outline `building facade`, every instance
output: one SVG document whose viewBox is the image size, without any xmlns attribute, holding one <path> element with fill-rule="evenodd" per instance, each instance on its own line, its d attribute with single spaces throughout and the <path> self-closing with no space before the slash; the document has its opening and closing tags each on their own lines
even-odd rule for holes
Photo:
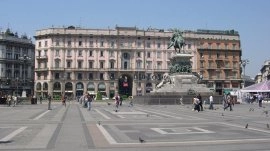
<svg viewBox="0 0 270 151">
<path fill-rule="evenodd" d="M 270 80 L 270 60 L 266 60 L 265 62 L 264 60 L 264 63 L 261 68 L 260 70 L 261 76 L 261 82 L 265 81 Z"/>
<path fill-rule="evenodd" d="M 219 94 L 223 94 L 224 91 L 233 91 L 241 88 L 241 84 L 243 81 L 241 75 L 241 58 L 242 52 L 241 48 L 240 37 L 237 31 L 231 30 L 227 31 L 211 30 L 197 30 L 196 35 L 197 33 L 197 46 L 196 50 L 197 54 L 195 58 L 197 58 L 197 62 L 195 64 L 195 69 L 202 74 L 204 78 L 203 80 L 207 86 L 212 89 Z"/>
<path fill-rule="evenodd" d="M 35 92 L 37 96 L 45 96 L 49 93 L 55 96 L 68 95 L 73 97 L 81 95 L 86 92 L 92 94 L 96 94 L 99 90 L 104 96 L 113 97 L 116 93 L 128 95 L 144 95 L 152 91 L 155 87 L 162 79 L 162 75 L 169 71 L 171 56 L 175 53 L 175 49 L 167 49 L 173 32 L 159 29 L 153 29 L 141 30 L 134 27 L 117 27 L 114 29 L 87 29 L 70 26 L 66 28 L 50 28 L 36 31 L 35 88 Z M 198 72 L 203 74 L 205 83 L 218 92 L 223 90 L 223 88 L 240 88 L 241 80 L 239 62 L 241 58 L 240 38 L 237 32 L 233 33 L 218 32 L 212 33 L 206 33 L 199 31 L 185 31 L 183 35 L 186 40 L 185 50 L 193 55 L 193 72 Z"/>
<path fill-rule="evenodd" d="M 24 90 L 28 96 L 33 94 L 34 80 L 34 69 L 35 47 L 30 38 L 24 35 L 20 37 L 16 34 L 12 33 L 8 28 L 5 32 L 0 32 L 0 69 L 1 67 L 0 74 L 0 86 L 1 96 L 8 95 L 8 94 L 21 96 Z"/>
</svg>

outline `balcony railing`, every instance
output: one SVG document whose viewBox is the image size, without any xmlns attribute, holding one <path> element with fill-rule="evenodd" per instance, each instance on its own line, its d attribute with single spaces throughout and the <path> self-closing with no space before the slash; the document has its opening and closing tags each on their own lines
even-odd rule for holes
<svg viewBox="0 0 270 151">
<path fill-rule="evenodd" d="M 36 59 L 39 59 L 37 60 L 42 59 L 48 59 L 48 56 L 47 55 L 43 55 L 41 56 L 36 56 Z"/>
</svg>

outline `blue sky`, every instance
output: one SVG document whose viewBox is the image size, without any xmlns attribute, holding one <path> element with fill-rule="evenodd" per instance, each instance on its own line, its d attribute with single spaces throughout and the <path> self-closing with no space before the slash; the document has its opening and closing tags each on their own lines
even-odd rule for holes
<svg viewBox="0 0 270 151">
<path fill-rule="evenodd" d="M 89 28 L 114 28 L 116 25 L 121 26 L 135 26 L 142 29 L 147 29 L 148 27 L 165 29 L 174 28 L 193 30 L 202 29 L 225 30 L 237 30 L 240 34 L 242 49 L 242 58 L 251 60 L 246 67 L 246 75 L 253 77 L 259 72 L 264 61 L 270 59 L 269 55 L 270 33 L 270 0 L 180 0 L 0 0 L 0 30 L 5 30 L 8 26 L 14 32 L 21 34 L 25 33 L 29 36 L 34 36 L 36 30 L 51 27 L 59 27 L 71 25 L 79 26 Z"/>
</svg>

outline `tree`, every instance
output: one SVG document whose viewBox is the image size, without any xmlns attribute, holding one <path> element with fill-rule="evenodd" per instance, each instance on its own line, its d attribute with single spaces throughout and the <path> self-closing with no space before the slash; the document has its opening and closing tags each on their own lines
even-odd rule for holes
<svg viewBox="0 0 270 151">
<path fill-rule="evenodd" d="M 96 100 L 102 100 L 102 94 L 98 91 L 97 93 Z"/>
</svg>

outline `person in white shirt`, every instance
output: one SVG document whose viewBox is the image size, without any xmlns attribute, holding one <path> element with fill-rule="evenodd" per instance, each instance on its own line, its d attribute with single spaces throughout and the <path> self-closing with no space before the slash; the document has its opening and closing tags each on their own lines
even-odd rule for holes
<svg viewBox="0 0 270 151">
<path fill-rule="evenodd" d="M 212 94 L 209 98 L 209 100 L 210 104 L 209 109 L 212 110 L 214 109 L 213 104 L 213 97 Z"/>
</svg>

